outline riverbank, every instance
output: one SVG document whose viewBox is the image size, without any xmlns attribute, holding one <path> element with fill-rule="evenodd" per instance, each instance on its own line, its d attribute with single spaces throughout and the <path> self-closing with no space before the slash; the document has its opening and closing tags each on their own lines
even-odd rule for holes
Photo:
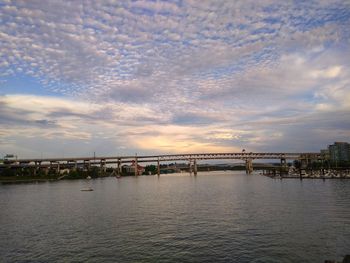
<svg viewBox="0 0 350 263">
<path fill-rule="evenodd" d="M 109 177 L 116 177 L 113 175 L 106 174 L 106 175 L 93 176 L 87 175 L 89 176 L 81 176 L 83 175 L 75 176 L 68 175 L 52 176 L 10 176 L 4 177 L 6 176 L 0 176 L 0 184 L 16 184 L 35 183 L 52 182 L 65 180 L 82 180 L 102 178 Z M 131 175 L 122 175 L 121 177 L 135 176 L 130 174 Z M 148 175 L 144 175 L 142 176 L 146 176 Z"/>
<path fill-rule="evenodd" d="M 53 181 L 57 181 L 59 177 L 53 176 L 14 176 L 0 176 L 0 184 L 21 183 L 41 182 Z"/>
<path fill-rule="evenodd" d="M 83 177 L 82 176 L 76 177 L 71 177 L 67 175 L 67 176 L 64 177 L 60 176 L 48 176 L 44 177 L 40 176 L 18 176 L 4 177 L 0 177 L 0 184 L 12 184 L 31 183 L 51 182 L 52 182 L 64 180 L 84 180 L 88 178 L 86 177 L 87 176 Z M 107 176 L 102 176 L 98 177 L 90 177 L 90 179 L 105 177 L 109 177 Z"/>
<path fill-rule="evenodd" d="M 320 179 L 324 180 L 333 179 L 350 179 L 350 173 L 346 174 L 339 174 L 325 175 L 315 174 L 317 175 L 309 174 L 305 174 L 301 175 L 295 174 L 285 174 L 279 175 L 281 174 L 265 173 L 266 174 L 260 173 L 260 175 L 275 179 Z"/>
</svg>

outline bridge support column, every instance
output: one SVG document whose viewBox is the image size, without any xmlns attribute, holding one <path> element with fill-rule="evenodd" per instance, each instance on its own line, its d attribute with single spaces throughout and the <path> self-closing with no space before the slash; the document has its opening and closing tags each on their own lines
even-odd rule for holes
<svg viewBox="0 0 350 263">
<path fill-rule="evenodd" d="M 300 160 L 300 169 L 299 167 L 300 179 L 302 180 L 304 175 L 306 174 L 307 160 L 308 159 L 302 158 Z"/>
<path fill-rule="evenodd" d="M 100 168 L 103 173 L 107 172 L 106 171 L 106 161 L 103 159 L 101 159 L 100 162 Z"/>
<path fill-rule="evenodd" d="M 197 160 L 195 159 L 193 161 L 194 173 L 195 177 L 197 174 Z"/>
<path fill-rule="evenodd" d="M 60 163 L 59 162 L 57 163 L 56 172 L 58 174 L 60 174 Z"/>
<path fill-rule="evenodd" d="M 86 161 L 85 159 L 84 162 L 84 169 L 85 169 L 89 172 L 91 168 L 91 164 L 90 160 Z"/>
<path fill-rule="evenodd" d="M 192 161 L 190 158 L 189 163 L 189 172 L 191 176 L 192 173 Z"/>
<path fill-rule="evenodd" d="M 135 176 L 138 176 L 138 166 L 137 157 L 135 157 L 134 164 Z"/>
<path fill-rule="evenodd" d="M 120 175 L 121 175 L 122 171 L 121 170 L 121 159 L 118 159 L 117 166 L 117 174 Z"/>
<path fill-rule="evenodd" d="M 157 175 L 160 176 L 160 161 L 158 156 L 157 165 Z"/>
<path fill-rule="evenodd" d="M 287 163 L 285 158 L 281 158 L 280 163 L 281 167 L 280 165 L 280 175 L 282 178 L 283 172 L 284 174 L 287 170 Z"/>
<path fill-rule="evenodd" d="M 246 174 L 251 174 L 253 171 L 253 166 L 252 159 L 246 159 Z"/>
<path fill-rule="evenodd" d="M 40 162 L 35 162 L 34 176 L 35 174 L 36 176 L 38 169 L 39 171 L 40 166 Z"/>
<path fill-rule="evenodd" d="M 37 172 L 37 162 L 34 163 L 33 176 L 36 176 Z"/>
</svg>

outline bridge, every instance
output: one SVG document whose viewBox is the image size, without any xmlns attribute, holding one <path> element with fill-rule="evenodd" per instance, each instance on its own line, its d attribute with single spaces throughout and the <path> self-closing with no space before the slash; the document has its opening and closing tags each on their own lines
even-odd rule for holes
<svg viewBox="0 0 350 263">
<path fill-rule="evenodd" d="M 121 165 L 132 163 L 136 168 L 138 163 L 157 163 L 157 174 L 160 175 L 160 163 L 164 162 L 185 161 L 189 163 L 189 167 L 190 173 L 197 174 L 197 162 L 201 160 L 241 160 L 245 161 L 246 173 L 249 174 L 253 172 L 253 160 L 280 160 L 281 166 L 287 166 L 287 160 L 299 160 L 302 165 L 314 160 L 323 161 L 325 160 L 325 156 L 319 153 L 314 153 L 310 152 L 306 153 L 291 153 L 255 152 L 243 152 L 245 151 L 237 153 L 208 153 L 186 154 L 149 155 L 140 156 L 136 155 L 132 156 L 112 156 L 61 158 L 46 158 L 6 160 L 0 166 L 0 168 L 35 168 L 35 170 L 40 169 L 56 169 L 58 173 L 62 169 L 66 168 L 71 169 L 76 169 L 79 167 L 83 167 L 89 170 L 93 166 L 99 165 L 104 172 L 107 165 L 116 165 L 116 173 L 121 175 Z M 135 169 L 135 175 L 139 175 L 137 169 Z"/>
</svg>

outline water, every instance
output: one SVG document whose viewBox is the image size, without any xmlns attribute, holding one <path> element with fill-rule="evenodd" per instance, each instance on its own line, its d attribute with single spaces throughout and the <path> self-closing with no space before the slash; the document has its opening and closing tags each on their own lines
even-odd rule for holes
<svg viewBox="0 0 350 263">
<path fill-rule="evenodd" d="M 248 176 L 235 172 L 201 173 L 196 177 L 183 174 L 178 175 L 120 178 L 122 179 L 109 178 L 95 180 L 63 181 L 51 183 L 11 185 L 0 185 L 0 262 L 314 262 L 322 262 L 326 259 L 341 260 L 345 254 L 350 254 L 350 180 L 305 180 L 301 181 L 292 179 L 276 180 L 256 175 Z M 93 192 L 83 192 L 79 189 L 90 186 L 94 188 Z"/>
</svg>

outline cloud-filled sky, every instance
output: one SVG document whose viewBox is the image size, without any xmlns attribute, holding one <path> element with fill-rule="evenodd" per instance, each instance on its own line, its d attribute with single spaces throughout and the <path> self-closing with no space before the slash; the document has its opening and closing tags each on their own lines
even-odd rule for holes
<svg viewBox="0 0 350 263">
<path fill-rule="evenodd" d="M 240 151 L 244 148 L 250 151 L 317 151 L 336 141 L 350 141 L 350 0 L 291 1 L 208 0 L 88 1 L 0 0 L 0 154 L 14 153 L 21 157 L 92 155 L 108 155 L 204 152 L 227 152 Z"/>
</svg>

